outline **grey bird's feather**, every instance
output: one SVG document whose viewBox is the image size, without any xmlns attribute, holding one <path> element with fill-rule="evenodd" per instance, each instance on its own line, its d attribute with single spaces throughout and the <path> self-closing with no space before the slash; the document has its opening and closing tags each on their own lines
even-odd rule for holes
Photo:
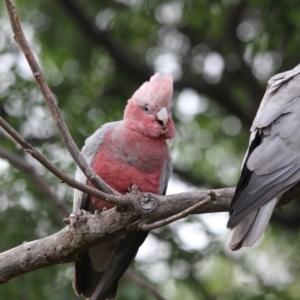
<svg viewBox="0 0 300 300">
<path fill-rule="evenodd" d="M 139 249 L 149 233 L 145 231 L 138 231 L 130 233 L 125 239 L 118 239 L 103 243 L 88 250 L 83 253 L 80 261 L 76 262 L 75 267 L 75 273 L 73 283 L 74 288 L 77 294 L 91 300 L 113 300 L 117 291 L 118 281 L 133 261 Z M 98 129 L 92 136 L 87 139 L 83 148 L 82 153 L 87 162 L 91 164 L 108 131 L 116 129 L 121 126 L 123 121 L 118 121 L 105 124 Z M 91 201 L 88 201 L 88 195 L 78 190 L 74 190 L 73 212 L 79 209 L 90 211 L 95 211 L 96 208 Z M 165 194 L 170 176 L 172 172 L 173 166 L 171 157 L 163 167 L 160 182 L 159 194 Z M 87 179 L 81 170 L 77 168 L 75 178 L 82 183 L 86 183 Z"/>
<path fill-rule="evenodd" d="M 296 184 L 300 179 L 300 132 L 299 128 L 300 122 L 300 65 L 291 70 L 274 76 L 269 80 L 267 89 L 263 98 L 252 126 L 249 147 L 247 151 L 243 162 L 241 174 L 230 208 L 230 216 L 227 227 L 235 230 L 230 243 L 231 250 L 236 250 L 244 246 L 252 246 L 259 238 L 263 233 L 268 223 L 274 208 L 279 199 L 282 194 Z"/>
</svg>

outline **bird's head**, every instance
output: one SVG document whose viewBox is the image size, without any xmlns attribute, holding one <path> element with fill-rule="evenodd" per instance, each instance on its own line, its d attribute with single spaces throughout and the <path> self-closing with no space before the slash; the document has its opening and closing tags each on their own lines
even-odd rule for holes
<svg viewBox="0 0 300 300">
<path fill-rule="evenodd" d="M 173 138 L 175 131 L 175 127 L 172 118 L 170 109 L 173 91 L 173 81 L 171 76 L 157 73 L 149 79 L 151 81 L 146 82 L 136 91 L 128 102 L 124 114 L 124 121 L 126 125 L 132 129 L 137 130 L 148 136 L 154 137 L 158 137 L 162 136 L 167 139 Z"/>
</svg>

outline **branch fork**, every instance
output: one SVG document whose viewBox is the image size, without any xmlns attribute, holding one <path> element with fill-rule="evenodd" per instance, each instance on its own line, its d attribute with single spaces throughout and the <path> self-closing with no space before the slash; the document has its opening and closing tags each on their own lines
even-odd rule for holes
<svg viewBox="0 0 300 300">
<path fill-rule="evenodd" d="M 208 204 L 216 198 L 216 194 L 212 191 L 208 191 L 207 194 L 207 198 L 206 198 L 198 203 L 176 214 L 175 214 L 168 218 L 161 220 L 155 222 L 151 224 L 147 223 L 147 224 L 140 222 L 138 227 L 142 230 L 146 230 L 146 231 L 155 229 L 169 224 L 182 218 L 184 218 L 195 211 L 195 210 Z"/>
</svg>

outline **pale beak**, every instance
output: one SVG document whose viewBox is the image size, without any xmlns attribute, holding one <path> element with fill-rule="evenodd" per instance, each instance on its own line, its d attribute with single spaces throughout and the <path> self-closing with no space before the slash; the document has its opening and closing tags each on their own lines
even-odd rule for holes
<svg viewBox="0 0 300 300">
<path fill-rule="evenodd" d="M 162 135 L 166 133 L 167 131 L 168 116 L 168 112 L 166 108 L 164 107 L 162 107 L 157 113 L 156 115 L 157 121 L 161 124 L 163 128 L 161 130 L 160 135 Z"/>
<path fill-rule="evenodd" d="M 157 113 L 156 116 L 157 120 L 161 123 L 162 123 L 163 127 L 166 128 L 168 120 L 168 113 L 166 107 L 162 107 Z"/>
</svg>

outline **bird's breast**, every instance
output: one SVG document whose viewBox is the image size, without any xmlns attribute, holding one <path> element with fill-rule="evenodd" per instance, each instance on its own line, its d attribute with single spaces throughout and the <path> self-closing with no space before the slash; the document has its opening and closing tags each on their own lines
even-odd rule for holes
<svg viewBox="0 0 300 300">
<path fill-rule="evenodd" d="M 124 194 L 128 192 L 129 188 L 136 184 L 141 192 L 148 192 L 158 194 L 160 190 L 161 175 L 165 164 L 169 158 L 169 152 L 165 140 L 161 140 L 153 139 L 143 136 L 134 137 L 126 139 L 124 136 L 119 139 L 115 139 L 109 134 L 104 141 L 95 156 L 92 163 L 92 167 L 97 174 L 109 185 L 120 193 Z M 104 206 L 110 209 L 113 205 L 108 204 L 92 196 L 92 202 L 101 210 Z"/>
</svg>

